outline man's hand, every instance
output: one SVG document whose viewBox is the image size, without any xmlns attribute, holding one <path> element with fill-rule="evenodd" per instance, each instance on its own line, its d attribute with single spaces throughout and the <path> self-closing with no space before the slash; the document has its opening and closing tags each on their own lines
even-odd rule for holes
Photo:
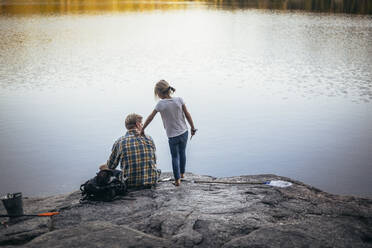
<svg viewBox="0 0 372 248">
<path fill-rule="evenodd" d="M 144 130 L 143 127 L 140 131 L 140 136 L 145 136 Z"/>
<path fill-rule="evenodd" d="M 108 166 L 106 165 L 108 164 L 104 164 L 100 166 L 99 169 L 100 170 L 109 170 Z"/>
</svg>

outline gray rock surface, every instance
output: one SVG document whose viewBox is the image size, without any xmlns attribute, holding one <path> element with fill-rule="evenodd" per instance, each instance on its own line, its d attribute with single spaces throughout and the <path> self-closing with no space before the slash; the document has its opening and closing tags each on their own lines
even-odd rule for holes
<svg viewBox="0 0 372 248">
<path fill-rule="evenodd" d="M 244 176 L 224 178 L 216 178 L 188 173 L 186 179 L 180 187 L 173 186 L 171 182 L 161 182 L 156 188 L 132 191 L 128 195 L 111 202 L 99 202 L 79 203 L 80 191 L 65 195 L 40 198 L 24 198 L 24 213 L 39 213 L 45 211 L 60 211 L 60 215 L 53 218 L 26 217 L 10 222 L 8 227 L 0 226 L 0 246 L 11 247 L 17 246 L 28 247 L 197 247 L 366 247 L 372 247 L 372 199 L 328 194 L 308 185 L 287 178 L 271 175 Z M 293 183 L 291 187 L 283 188 L 273 187 L 260 183 L 269 180 L 285 180 Z M 161 178 L 170 177 L 170 173 L 164 173 Z M 1 205 L 0 214 L 6 214 L 5 210 Z M 211 183 L 201 183 L 197 181 L 208 181 Z M 8 219 L 0 218 L 3 221 Z"/>
</svg>

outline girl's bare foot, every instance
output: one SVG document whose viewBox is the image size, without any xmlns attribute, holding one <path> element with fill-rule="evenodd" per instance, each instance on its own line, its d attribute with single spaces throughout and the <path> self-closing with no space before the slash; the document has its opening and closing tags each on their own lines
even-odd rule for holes
<svg viewBox="0 0 372 248">
<path fill-rule="evenodd" d="M 174 184 L 176 186 L 180 186 L 181 182 L 181 180 L 179 179 L 177 179 Z"/>
</svg>

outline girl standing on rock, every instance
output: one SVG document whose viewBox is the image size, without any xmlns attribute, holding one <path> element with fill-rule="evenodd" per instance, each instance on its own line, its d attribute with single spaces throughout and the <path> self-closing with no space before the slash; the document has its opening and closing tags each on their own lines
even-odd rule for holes
<svg viewBox="0 0 372 248">
<path fill-rule="evenodd" d="M 188 136 L 188 129 L 185 120 L 185 116 L 191 128 L 191 137 L 196 134 L 197 129 L 195 129 L 192 118 L 186 107 L 185 103 L 181 97 L 172 97 L 171 94 L 175 93 L 175 88 L 171 87 L 165 80 L 160 80 L 155 86 L 154 91 L 155 97 L 160 99 L 152 112 L 146 120 L 141 131 L 141 135 L 144 135 L 144 130 L 150 123 L 158 112 L 160 112 L 165 130 L 169 140 L 168 140 L 172 158 L 172 165 L 175 181 L 175 185 L 179 187 L 182 178 L 184 178 L 186 159 L 186 153 L 185 153 Z"/>
</svg>

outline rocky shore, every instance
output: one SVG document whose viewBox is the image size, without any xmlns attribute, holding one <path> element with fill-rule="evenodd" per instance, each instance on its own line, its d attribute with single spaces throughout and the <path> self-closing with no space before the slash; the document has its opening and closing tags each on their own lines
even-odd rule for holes
<svg viewBox="0 0 372 248">
<path fill-rule="evenodd" d="M 372 247 L 372 199 L 346 196 L 333 195 L 291 179 L 272 175 L 260 175 L 223 178 L 196 175 L 190 173 L 180 187 L 173 186 L 171 182 L 161 182 L 156 188 L 133 191 L 112 202 L 99 202 L 79 203 L 80 192 L 63 195 L 40 198 L 24 198 L 24 210 L 26 214 L 48 211 L 60 211 L 59 215 L 52 218 L 23 217 L 0 227 L 0 246 L 11 247 L 15 246 L 40 248 L 47 247 L 206 247 Z M 270 186 L 261 183 L 270 180 L 283 180 L 291 182 L 292 186 L 284 188 Z M 164 173 L 161 178 L 170 177 L 170 173 Z M 1 205 L 0 214 L 7 214 Z M 1 222 L 8 219 L 0 218 Z"/>
</svg>

